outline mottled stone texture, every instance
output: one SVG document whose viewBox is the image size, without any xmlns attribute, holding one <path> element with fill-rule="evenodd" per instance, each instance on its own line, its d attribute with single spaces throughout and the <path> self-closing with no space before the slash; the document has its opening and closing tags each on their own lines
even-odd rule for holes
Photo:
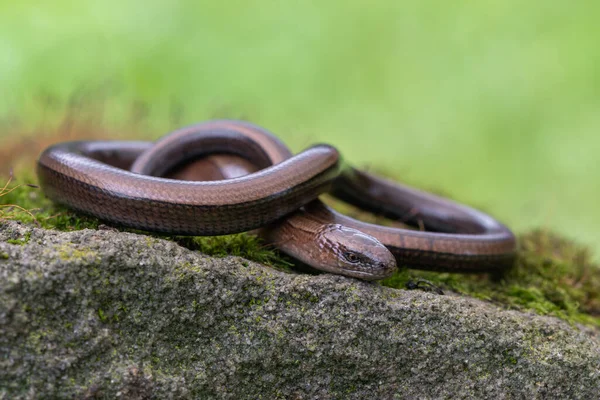
<svg viewBox="0 0 600 400">
<path fill-rule="evenodd" d="M 279 272 L 239 258 L 212 259 L 167 241 L 137 234 L 87 230 L 65 233 L 35 229 L 10 221 L 0 223 L 0 398 L 186 398 L 262 399 L 484 398 L 599 398 L 600 389 L 600 347 L 597 339 L 558 320 L 505 310 L 470 298 L 391 289 L 334 275 L 307 276 Z"/>
</svg>

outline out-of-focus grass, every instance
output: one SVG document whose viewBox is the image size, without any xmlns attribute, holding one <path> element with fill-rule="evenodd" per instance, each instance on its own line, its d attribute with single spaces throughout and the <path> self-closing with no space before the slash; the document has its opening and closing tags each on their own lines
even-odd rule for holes
<svg viewBox="0 0 600 400">
<path fill-rule="evenodd" d="M 600 175 L 596 160 L 600 144 L 600 70 L 599 23 L 600 3 L 589 1 L 571 2 L 480 2 L 427 0 L 419 2 L 380 1 L 367 3 L 358 0 L 319 2 L 234 1 L 219 3 L 187 1 L 166 2 L 68 1 L 37 2 L 0 2 L 0 137 L 25 132 L 40 132 L 39 126 L 55 126 L 80 95 L 88 99 L 78 111 L 93 123 L 128 138 L 133 125 L 136 133 L 154 138 L 177 126 L 216 116 L 245 117 L 274 131 L 296 150 L 315 142 L 332 142 L 355 164 L 375 168 L 415 185 L 438 188 L 458 199 L 484 208 L 518 230 L 546 225 L 598 247 L 600 243 L 600 212 L 596 204 L 600 194 Z"/>
</svg>

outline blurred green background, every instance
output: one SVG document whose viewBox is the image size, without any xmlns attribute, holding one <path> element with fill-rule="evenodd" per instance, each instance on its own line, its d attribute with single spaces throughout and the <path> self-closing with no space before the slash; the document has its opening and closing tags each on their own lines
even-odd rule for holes
<svg viewBox="0 0 600 400">
<path fill-rule="evenodd" d="M 244 118 L 273 130 L 297 152 L 314 142 L 328 142 L 338 146 L 348 160 L 423 188 L 438 190 L 469 204 L 483 208 L 521 232 L 532 227 L 549 227 L 597 248 L 600 243 L 600 183 L 597 159 L 600 149 L 600 31 L 598 2 L 496 1 L 332 1 L 230 1 L 226 2 L 180 1 L 0 1 L 0 125 L 20 126 L 25 134 L 60 118 L 76 93 L 87 99 L 77 112 L 98 114 L 94 122 L 125 136 L 132 125 L 134 134 L 155 138 L 179 126 L 214 117 Z M 19 134 L 13 129 L 1 129 L 0 139 Z"/>
</svg>

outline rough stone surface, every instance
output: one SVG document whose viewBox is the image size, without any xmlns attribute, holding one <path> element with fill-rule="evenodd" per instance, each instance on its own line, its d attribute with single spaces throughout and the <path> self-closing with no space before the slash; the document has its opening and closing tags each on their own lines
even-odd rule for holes
<svg viewBox="0 0 600 400">
<path fill-rule="evenodd" d="M 559 320 L 504 310 L 470 298 L 391 289 L 334 275 L 309 276 L 279 272 L 239 258 L 212 259 L 167 241 L 135 234 L 87 230 L 65 233 L 37 229 L 10 222 L 0 223 L 0 398 L 196 398 L 251 399 L 492 398 L 568 398 L 597 399 L 600 392 L 600 347 L 596 338 Z"/>
</svg>

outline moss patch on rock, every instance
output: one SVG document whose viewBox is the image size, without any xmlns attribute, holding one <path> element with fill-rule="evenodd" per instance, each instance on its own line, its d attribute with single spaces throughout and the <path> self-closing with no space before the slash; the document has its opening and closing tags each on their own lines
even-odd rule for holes
<svg viewBox="0 0 600 400">
<path fill-rule="evenodd" d="M 443 288 L 489 301 L 511 308 L 522 310 L 530 310 L 542 315 L 553 315 L 574 323 L 577 322 L 600 327 L 600 267 L 592 260 L 591 251 L 587 247 L 582 246 L 555 233 L 542 230 L 535 230 L 519 237 L 519 248 L 517 260 L 513 268 L 500 275 L 493 276 L 485 275 L 468 275 L 404 270 L 382 283 L 387 286 L 401 288 L 405 286 L 408 281 L 420 278 L 425 279 Z"/>
</svg>

